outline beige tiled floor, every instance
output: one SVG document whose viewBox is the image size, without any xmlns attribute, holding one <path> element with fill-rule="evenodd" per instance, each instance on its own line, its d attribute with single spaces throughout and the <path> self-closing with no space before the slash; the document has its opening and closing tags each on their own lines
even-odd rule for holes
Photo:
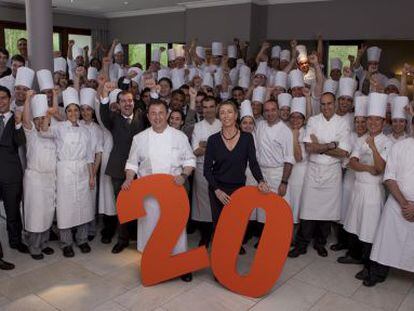
<svg viewBox="0 0 414 311">
<path fill-rule="evenodd" d="M 330 251 L 328 258 L 320 258 L 312 248 L 305 256 L 287 260 L 280 278 L 268 295 L 259 299 L 255 299 L 234 294 L 215 282 L 209 268 L 195 273 L 193 282 L 185 283 L 180 280 L 174 280 L 151 287 L 143 287 L 140 282 L 139 267 L 141 256 L 132 246 L 121 254 L 116 255 L 110 254 L 111 246 L 102 245 L 97 238 L 91 243 L 92 251 L 89 255 L 80 254 L 79 249 L 75 249 L 76 255 L 72 260 L 64 258 L 55 242 L 51 244 L 57 253 L 41 261 L 36 261 L 7 247 L 5 224 L 0 220 L 0 235 L 6 259 L 16 264 L 16 269 L 11 271 L 0 271 L 0 310 L 28 310 L 32 311 L 67 310 L 97 310 L 101 311 L 152 310 L 162 311 L 171 310 L 242 310 L 313 311 L 339 311 L 343 310 L 362 311 L 384 310 L 389 311 L 414 311 L 414 274 L 393 270 L 388 280 L 374 288 L 366 288 L 353 276 L 361 267 L 336 264 L 335 260 L 338 255 Z M 248 271 L 248 266 L 254 255 L 253 240 L 247 247 L 247 254 L 239 260 L 239 271 Z M 190 238 L 191 245 L 196 245 L 198 237 L 195 233 Z"/>
</svg>

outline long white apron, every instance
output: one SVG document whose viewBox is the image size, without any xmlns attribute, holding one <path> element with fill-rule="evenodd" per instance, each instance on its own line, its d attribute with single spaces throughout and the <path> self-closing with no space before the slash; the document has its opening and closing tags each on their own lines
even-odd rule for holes
<svg viewBox="0 0 414 311">
<path fill-rule="evenodd" d="M 111 134 L 106 128 L 102 127 L 104 135 L 104 145 L 102 155 L 101 165 L 100 169 L 99 188 L 99 199 L 98 206 L 99 214 L 102 214 L 110 216 L 117 215 L 115 200 L 111 178 L 111 177 L 105 174 L 106 169 L 110 153 L 112 149 L 113 145 L 113 140 Z"/>
<path fill-rule="evenodd" d="M 293 166 L 291 174 L 289 178 L 289 186 L 288 184 L 291 209 L 292 209 L 293 219 L 295 224 L 299 223 L 299 215 L 301 202 L 302 192 L 304 180 L 306 174 L 307 166 L 307 160 L 295 163 Z"/>
<path fill-rule="evenodd" d="M 172 150 L 172 138 L 169 130 L 162 134 L 166 136 L 161 145 L 148 140 L 147 147 L 148 145 L 148 156 L 149 156 L 152 174 L 162 173 L 166 174 L 170 174 L 172 161 L 174 161 L 174 158 Z M 146 212 L 146 216 L 138 219 L 137 247 L 138 251 L 143 252 L 145 247 L 155 228 L 160 215 L 160 211 L 158 202 L 153 197 L 149 197 L 144 200 L 144 208 Z M 173 255 L 187 251 L 187 237 L 185 229 L 184 229 L 176 245 L 173 250 Z"/>
<path fill-rule="evenodd" d="M 389 266 L 408 271 L 414 272 L 414 222 L 409 222 L 403 218 L 399 204 L 392 195 L 389 195 L 384 207 L 384 209 L 375 238 L 371 254 L 371 259 L 384 265 Z"/>
<path fill-rule="evenodd" d="M 59 229 L 65 229 L 70 228 L 87 223 L 94 219 L 95 215 L 95 206 L 93 206 L 92 192 L 89 186 L 89 175 L 87 162 L 83 160 L 68 161 L 57 161 L 57 223 Z M 80 132 L 67 132 L 64 138 L 66 147 L 70 153 L 71 146 L 77 146 L 81 138 Z"/>
<path fill-rule="evenodd" d="M 203 172 L 203 168 L 204 164 L 202 163 L 197 163 L 194 175 L 193 189 L 192 198 L 192 211 L 191 218 L 196 221 L 205 222 L 212 222 L 211 208 L 210 203 L 209 196 L 208 183 L 204 176 Z"/>
<path fill-rule="evenodd" d="M 342 189 L 341 211 L 340 222 L 343 226 L 348 211 L 355 182 L 355 172 L 351 169 L 347 168 L 345 172 L 343 180 Z"/>
<path fill-rule="evenodd" d="M 261 168 L 263 176 L 267 182 L 272 192 L 278 193 L 278 188 L 280 184 L 283 174 L 283 167 L 271 168 L 266 167 L 268 168 Z M 257 221 L 263 223 L 265 223 L 266 218 L 264 210 L 260 209 L 257 209 Z M 290 203 L 289 187 L 288 186 L 286 194 L 283 198 L 289 203 Z"/>
<path fill-rule="evenodd" d="M 258 184 L 251 171 L 249 167 L 247 167 L 246 170 L 246 186 L 257 186 Z M 255 208 L 252 212 L 250 216 L 249 220 L 257 220 L 257 214 L 259 209 L 257 208 Z"/>
<path fill-rule="evenodd" d="M 340 219 L 341 198 L 342 192 L 342 174 L 340 162 L 329 165 L 324 165 L 309 161 L 305 177 L 302 193 L 302 197 L 300 215 L 300 219 L 313 220 L 336 221 Z"/>
</svg>

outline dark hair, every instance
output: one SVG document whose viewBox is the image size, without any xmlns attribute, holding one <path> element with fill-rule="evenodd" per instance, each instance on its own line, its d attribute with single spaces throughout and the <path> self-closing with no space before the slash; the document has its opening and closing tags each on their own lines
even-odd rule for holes
<svg viewBox="0 0 414 311">
<path fill-rule="evenodd" d="M 238 114 L 239 113 L 238 110 L 237 105 L 233 102 L 228 100 L 226 101 L 220 102 L 217 108 L 217 113 L 219 112 L 222 106 L 228 105 L 232 106 L 233 110 Z"/>
<path fill-rule="evenodd" d="M 147 87 L 143 89 L 140 93 L 140 97 L 141 99 L 144 95 L 144 93 L 149 92 L 151 92 L 150 88 Z"/>
<path fill-rule="evenodd" d="M 10 90 L 6 87 L 0 85 L 0 92 L 5 92 L 8 98 L 9 98 L 10 100 L 11 96 Z"/>
<path fill-rule="evenodd" d="M 173 109 L 170 113 L 168 118 L 168 122 L 170 120 L 171 116 L 174 112 L 179 113 L 183 121 L 185 120 L 185 117 L 183 111 L 178 109 Z"/>
<path fill-rule="evenodd" d="M 196 96 L 199 97 L 197 96 L 201 96 L 205 97 L 208 95 L 206 93 L 202 91 L 198 91 Z"/>
<path fill-rule="evenodd" d="M 120 98 L 120 97 L 124 95 L 131 94 L 133 97 L 133 95 L 130 91 L 126 90 L 122 90 L 122 91 L 118 93 L 117 100 L 118 102 Z"/>
<path fill-rule="evenodd" d="M 18 39 L 17 42 L 22 41 L 26 41 L 27 43 L 27 39 L 22 37 Z"/>
<path fill-rule="evenodd" d="M 119 78 L 117 84 L 119 89 L 124 90 L 122 91 L 126 91 L 130 88 L 131 82 L 127 83 L 124 83 L 125 76 L 123 76 Z"/>
<path fill-rule="evenodd" d="M 165 77 L 161 78 L 158 82 L 159 85 L 162 81 L 164 81 L 168 83 L 170 88 L 172 89 L 173 85 L 171 80 L 169 78 Z"/>
<path fill-rule="evenodd" d="M 217 98 L 213 96 L 205 96 L 202 101 L 202 102 L 209 101 L 214 101 L 214 102 L 217 106 Z"/>
<path fill-rule="evenodd" d="M 180 89 L 176 89 L 178 90 L 174 90 L 171 95 L 171 97 L 172 97 L 178 94 L 184 97 L 185 99 L 185 93 Z"/>
<path fill-rule="evenodd" d="M 7 56 L 8 59 L 10 55 L 8 51 L 8 50 L 3 47 L 0 47 L 0 53 L 1 53 Z"/>
<path fill-rule="evenodd" d="M 167 103 L 165 101 L 158 99 L 151 99 L 147 109 L 147 111 L 149 111 L 151 106 L 160 105 L 164 106 L 164 109 L 165 107 L 167 114 L 169 109 Z"/>
<path fill-rule="evenodd" d="M 179 89 L 182 90 L 184 89 L 189 90 L 189 86 L 187 84 L 183 84 L 182 87 L 181 85 Z"/>
<path fill-rule="evenodd" d="M 242 91 L 244 94 L 244 89 L 243 88 L 239 86 L 235 86 L 234 88 L 233 86 L 232 92 L 237 91 Z"/>
<path fill-rule="evenodd" d="M 96 57 L 92 58 L 89 62 L 90 66 L 93 62 L 98 62 L 99 63 L 99 67 L 101 67 L 97 69 L 103 68 L 102 67 L 102 65 L 101 61 L 97 58 Z"/>
<path fill-rule="evenodd" d="M 12 63 L 14 61 L 22 62 L 21 63 L 25 64 L 25 59 L 22 55 L 18 54 L 14 55 L 13 55 L 11 59 Z"/>
</svg>

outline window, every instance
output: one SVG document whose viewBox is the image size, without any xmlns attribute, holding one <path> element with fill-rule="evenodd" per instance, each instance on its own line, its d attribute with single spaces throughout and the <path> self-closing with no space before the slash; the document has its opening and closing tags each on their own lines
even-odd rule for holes
<svg viewBox="0 0 414 311">
<path fill-rule="evenodd" d="M 184 44 L 178 43 L 173 43 L 172 48 L 173 46 L 173 49 L 179 48 L 184 46 Z"/>
<path fill-rule="evenodd" d="M 147 65 L 146 58 L 146 44 L 129 44 L 128 47 L 128 57 L 129 65 L 134 65 L 132 64 L 140 63 L 145 70 L 146 66 L 146 63 Z"/>
<path fill-rule="evenodd" d="M 152 43 L 151 46 L 151 56 L 152 58 L 152 53 L 154 49 L 159 48 L 165 48 L 165 52 L 162 52 L 161 55 L 160 64 L 164 66 L 167 66 L 168 64 L 167 55 L 166 51 L 168 50 L 168 43 Z"/>
<path fill-rule="evenodd" d="M 26 38 L 26 40 L 28 36 L 26 30 L 22 29 L 5 28 L 4 30 L 5 40 L 5 46 L 6 48 L 9 52 L 11 56 L 19 53 L 19 52 L 17 48 L 17 41 L 21 38 Z M 60 51 L 60 34 L 58 33 L 53 33 L 53 50 L 56 51 Z"/>
<path fill-rule="evenodd" d="M 329 46 L 328 61 L 328 71 L 326 72 L 330 73 L 330 59 L 335 58 L 340 58 L 345 67 L 346 66 L 350 66 L 349 65 L 348 55 L 352 55 L 356 57 L 358 50 L 358 45 L 331 45 Z"/>
<path fill-rule="evenodd" d="M 86 46 L 90 47 L 89 48 L 89 53 L 91 53 L 92 49 L 92 37 L 89 35 L 70 34 L 68 36 L 68 40 L 74 40 L 75 44 L 75 46 L 83 48 Z"/>
</svg>

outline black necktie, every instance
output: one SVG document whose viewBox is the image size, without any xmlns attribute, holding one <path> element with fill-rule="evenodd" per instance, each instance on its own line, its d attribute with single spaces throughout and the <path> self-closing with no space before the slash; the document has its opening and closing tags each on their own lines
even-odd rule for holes
<svg viewBox="0 0 414 311">
<path fill-rule="evenodd" d="M 131 125 L 132 121 L 132 119 L 131 118 L 127 118 L 126 121 L 128 125 Z"/>
<path fill-rule="evenodd" d="M 4 115 L 0 115 L 0 137 L 1 139 L 4 129 L 5 125 L 4 121 L 5 117 Z"/>
</svg>

